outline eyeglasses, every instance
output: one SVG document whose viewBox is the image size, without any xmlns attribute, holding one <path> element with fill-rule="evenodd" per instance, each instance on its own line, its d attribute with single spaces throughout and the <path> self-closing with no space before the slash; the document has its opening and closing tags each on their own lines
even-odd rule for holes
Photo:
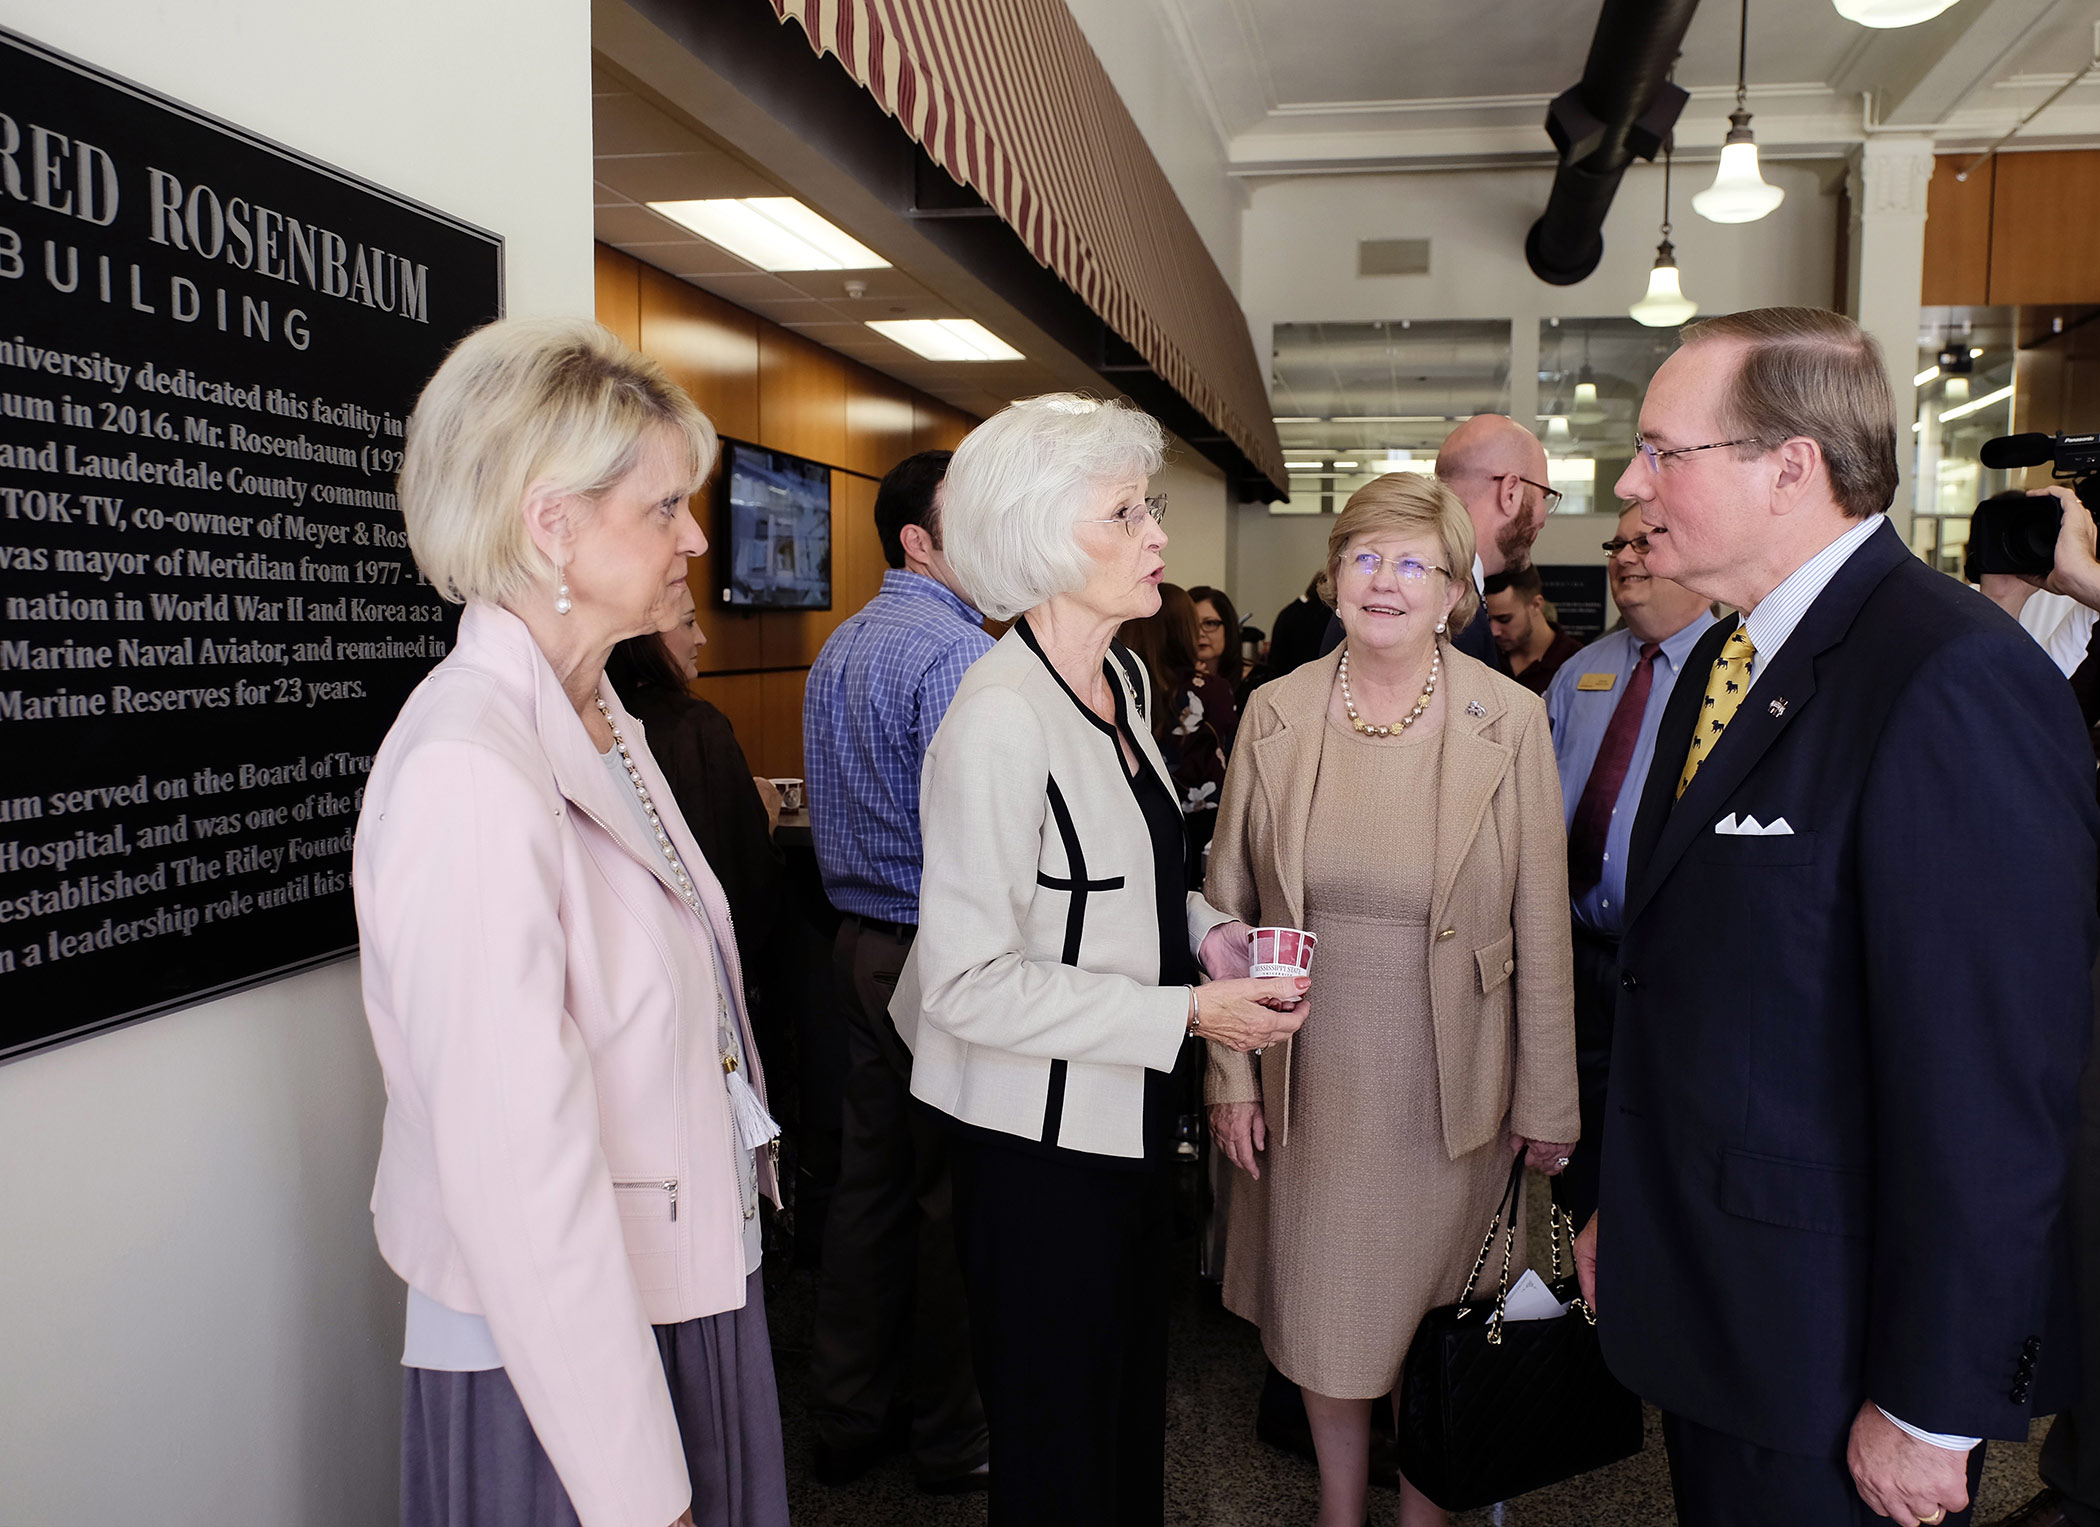
<svg viewBox="0 0 2100 1527">
<path fill-rule="evenodd" d="M 1631 538 L 1615 538 L 1601 543 L 1601 547 L 1606 553 L 1608 558 L 1614 558 L 1622 551 L 1630 547 L 1638 554 L 1644 557 L 1649 553 L 1650 547 L 1649 537 L 1645 533 Z"/>
<path fill-rule="evenodd" d="M 1126 506 L 1108 518 L 1082 520 L 1082 524 L 1121 525 L 1131 537 L 1138 537 L 1148 518 L 1155 525 L 1163 525 L 1167 507 L 1167 498 L 1163 494 L 1150 497 L 1137 504 Z"/>
<path fill-rule="evenodd" d="M 1637 438 L 1634 443 L 1635 450 L 1653 472 L 1659 474 L 1664 459 L 1697 452 L 1729 447 L 1751 445 L 1769 449 L 1768 443 L 1760 439 L 1746 438 L 1666 450 L 1659 450 L 1646 440 Z"/>
<path fill-rule="evenodd" d="M 1564 496 L 1562 492 L 1544 484 L 1538 483 L 1517 473 L 1491 474 L 1489 481 L 1500 481 L 1506 478 L 1514 478 L 1522 484 L 1536 488 L 1542 493 L 1546 507 L 1549 513 L 1557 506 Z"/>
<path fill-rule="evenodd" d="M 1198 628 L 1200 632 L 1210 634 L 1223 633 L 1226 623 L 1219 617 L 1198 619 Z"/>
<path fill-rule="evenodd" d="M 1448 569 L 1426 563 L 1415 557 L 1404 556 L 1390 563 L 1394 572 L 1404 583 L 1423 583 L 1432 572 L 1453 576 Z M 1375 578 L 1381 568 L 1390 560 L 1376 552 L 1362 551 L 1351 555 L 1347 560 L 1357 573 L 1367 579 Z"/>
</svg>

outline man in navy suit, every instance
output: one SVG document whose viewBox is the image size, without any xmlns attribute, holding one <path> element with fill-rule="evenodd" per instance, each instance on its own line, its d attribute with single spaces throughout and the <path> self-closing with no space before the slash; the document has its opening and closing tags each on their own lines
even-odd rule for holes
<svg viewBox="0 0 2100 1527">
<path fill-rule="evenodd" d="M 1914 558 L 1882 515 L 1896 488 L 1896 423 L 1879 348 L 1848 319 L 1822 310 L 1770 308 L 1690 326 L 1643 401 L 1638 452 L 1616 489 L 1642 506 L 1652 571 L 1745 612 L 1714 627 L 1689 655 L 1664 717 L 1636 826 L 1598 1210 L 1577 1250 L 1611 1368 L 1663 1412 L 1679 1518 L 1688 1527 L 1965 1522 L 1986 1436 L 2024 1440 L 2031 1416 L 2059 1408 L 2075 1375 L 2064 1196 L 2092 1003 L 2100 829 L 2090 748 L 2063 677 L 2002 610 Z"/>
</svg>

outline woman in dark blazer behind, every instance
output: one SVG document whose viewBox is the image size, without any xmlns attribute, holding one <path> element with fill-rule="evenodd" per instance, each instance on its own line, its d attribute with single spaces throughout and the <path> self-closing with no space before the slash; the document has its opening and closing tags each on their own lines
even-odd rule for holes
<svg viewBox="0 0 2100 1527">
<path fill-rule="evenodd" d="M 630 638 L 615 646 L 605 672 L 628 709 L 646 727 L 646 740 L 703 854 L 723 885 L 735 926 L 737 947 L 747 970 L 762 979 L 764 953 L 780 922 L 785 882 L 781 856 L 772 841 L 779 803 L 770 783 L 754 777 L 727 717 L 712 704 L 690 693 L 686 682 L 697 676 L 696 652 L 706 639 L 698 627 L 694 602 L 688 588 L 672 626 L 661 633 Z"/>
<path fill-rule="evenodd" d="M 1166 1342 L 1173 1110 L 1170 1073 L 1191 1031 L 1244 1051 L 1295 1030 L 1300 979 L 1247 980 L 1246 931 L 1186 888 L 1183 825 L 1166 766 L 1144 717 L 1151 702 L 1141 665 L 1111 642 L 1120 623 L 1157 610 L 1165 535 L 1145 490 L 1163 455 L 1159 424 L 1134 409 L 1058 393 L 1011 406 L 974 431 L 956 451 L 943 487 L 943 548 L 976 607 L 1016 624 L 964 677 L 925 758 L 921 923 L 890 1011 L 914 1056 L 912 1093 L 945 1115 L 952 1135 L 956 1226 L 991 1449 L 990 1523 L 1143 1527 L 1163 1521 Z M 1197 992 L 1198 964 L 1218 980 Z"/>
</svg>

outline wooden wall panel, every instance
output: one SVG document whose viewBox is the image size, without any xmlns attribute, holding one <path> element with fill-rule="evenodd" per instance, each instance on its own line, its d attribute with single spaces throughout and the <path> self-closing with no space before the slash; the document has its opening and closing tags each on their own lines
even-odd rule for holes
<svg viewBox="0 0 2100 1527">
<path fill-rule="evenodd" d="M 688 569 L 702 628 L 710 640 L 697 653 L 701 675 L 692 688 L 727 714 L 755 771 L 773 777 L 803 773 L 801 709 L 808 668 L 833 630 L 878 592 L 886 569 L 872 515 L 879 477 L 917 449 L 953 448 L 976 422 L 962 412 L 601 244 L 595 252 L 599 320 L 662 364 L 725 435 L 814 459 L 833 468 L 833 609 L 822 612 L 739 612 L 718 606 L 717 556 L 712 547 Z M 693 502 L 710 542 L 716 537 L 717 488 L 712 482 Z"/>
<path fill-rule="evenodd" d="M 767 761 L 759 771 L 770 777 L 800 777 L 804 775 L 802 736 L 803 699 L 808 673 L 806 668 L 764 672 L 760 676 L 764 756 Z"/>
<path fill-rule="evenodd" d="M 1974 155 L 1938 155 L 1929 188 L 1921 299 L 1924 305 L 1984 305 L 1988 298 L 1992 244 L 1992 205 L 1996 158 L 1979 167 L 1966 182 L 1956 181 L 1956 174 Z"/>
<path fill-rule="evenodd" d="M 879 592 L 887 567 L 872 516 L 878 485 L 868 479 L 845 474 L 834 474 L 833 547 L 834 604 L 839 620 L 861 608 Z"/>
<path fill-rule="evenodd" d="M 976 422 L 959 410 L 933 399 L 920 396 L 914 399 L 914 452 L 935 449 L 954 450 Z"/>
<path fill-rule="evenodd" d="M 758 441 L 759 318 L 650 267 L 638 265 L 641 348 L 660 363 L 713 422 L 720 433 L 750 441 Z"/>
<path fill-rule="evenodd" d="M 602 244 L 594 246 L 595 312 L 596 319 L 634 349 L 641 349 L 639 281 L 640 265 L 633 258 Z"/>
<path fill-rule="evenodd" d="M 2100 203 L 2100 151 L 2054 151 L 1997 155 L 1994 187 L 1988 303 L 1996 305 L 2100 302 L 2100 242 L 2092 238 L 2092 209 Z"/>
<path fill-rule="evenodd" d="M 767 323 L 758 330 L 758 443 L 770 448 L 836 466 L 846 465 L 846 362 L 842 357 L 788 330 Z"/>
<path fill-rule="evenodd" d="M 916 417 L 910 390 L 903 384 L 858 365 L 848 368 L 846 410 L 846 468 L 878 480 L 914 451 Z"/>
</svg>

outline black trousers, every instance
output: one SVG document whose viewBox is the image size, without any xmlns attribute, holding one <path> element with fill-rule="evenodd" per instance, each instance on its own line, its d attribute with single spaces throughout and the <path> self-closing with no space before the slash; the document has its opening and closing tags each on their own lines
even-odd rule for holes
<svg viewBox="0 0 2100 1527">
<path fill-rule="evenodd" d="M 1860 1499 L 1844 1457 L 1827 1458 L 1774 1451 L 1665 1412 L 1663 1424 L 1679 1527 L 1880 1527 L 1887 1523 Z M 1971 1508 L 1947 1516 L 1944 1527 L 1970 1527 L 1986 1446 L 1972 1448 L 1968 1459 Z"/>
<path fill-rule="evenodd" d="M 1601 1152 L 1615 1013 L 1621 977 L 1618 961 L 1618 941 L 1590 932 L 1577 923 L 1574 930 L 1573 956 L 1576 1057 L 1581 1137 L 1566 1169 L 1552 1180 L 1552 1198 L 1573 1220 L 1578 1231 L 1596 1211 L 1601 1171 Z"/>
<path fill-rule="evenodd" d="M 969 1472 L 986 1461 L 986 1426 L 972 1367 L 968 1320 L 953 1225 L 947 1131 L 935 1113 L 910 1097 L 911 1057 L 889 1018 L 887 1006 L 911 943 L 908 933 L 864 923 L 849 915 L 842 919 L 834 950 L 834 973 L 850 1059 L 844 1092 L 840 1174 L 827 1215 L 811 1358 L 814 1419 L 819 1440 L 833 1447 L 863 1446 L 881 1436 L 894 1400 L 905 1398 L 911 1414 L 911 1453 L 919 1475 L 938 1480 Z"/>
<path fill-rule="evenodd" d="M 2100 1527 L 2100 1032 L 2081 1085 L 2081 1112 L 2071 1186 L 2071 1213 L 2074 1265 L 2081 1328 L 2079 1358 L 2082 1383 L 2079 1401 L 2053 1421 L 2040 1456 L 2040 1474 L 2044 1481 L 2063 1493 L 2065 1515 L 2081 1527 Z M 2100 1025 L 2100 995 L 2096 995 L 2096 1025 Z"/>
<path fill-rule="evenodd" d="M 1172 1180 L 1168 1163 L 1133 1170 L 1091 1163 L 1071 1154 L 1009 1147 L 958 1126 L 952 1135 L 958 1236 L 962 1247 L 977 1371 L 991 1436 L 990 1527 L 1157 1527 L 1164 1519 L 1165 1403 Z"/>
</svg>

